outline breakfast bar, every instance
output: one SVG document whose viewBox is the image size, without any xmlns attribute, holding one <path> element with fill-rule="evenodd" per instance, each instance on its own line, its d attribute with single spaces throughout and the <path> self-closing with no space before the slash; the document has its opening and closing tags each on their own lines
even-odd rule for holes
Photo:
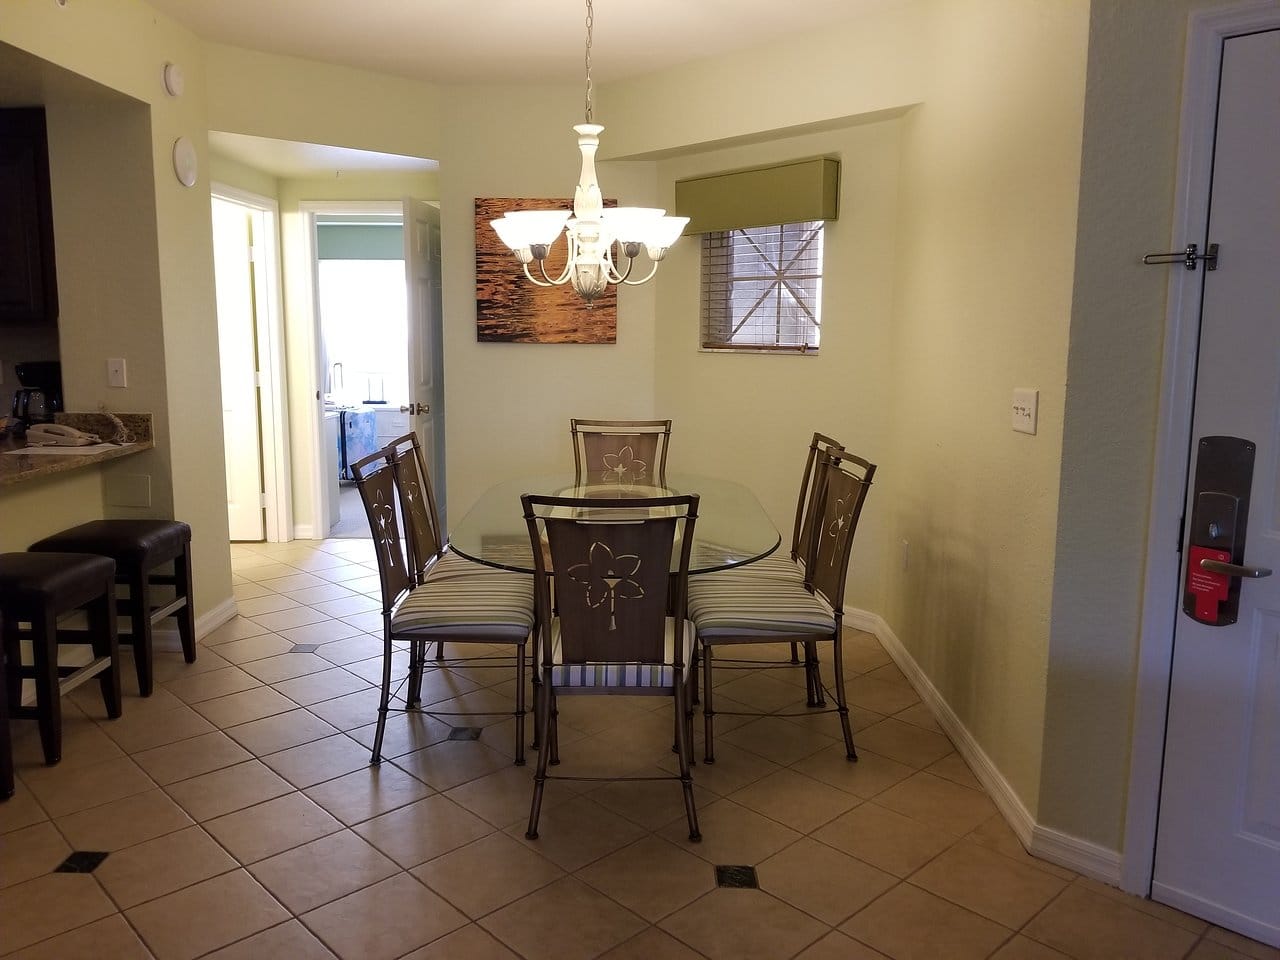
<svg viewBox="0 0 1280 960">
<path fill-rule="evenodd" d="M 15 435 L 0 437 L 0 487 L 17 484 L 122 458 L 153 448 L 152 419 L 149 414 L 120 414 L 119 418 L 133 438 L 132 442 L 122 443 L 103 442 L 84 446 L 30 446 L 23 437 Z M 56 415 L 56 422 L 103 438 L 113 436 L 116 429 L 107 416 L 96 413 L 63 413 Z"/>
</svg>

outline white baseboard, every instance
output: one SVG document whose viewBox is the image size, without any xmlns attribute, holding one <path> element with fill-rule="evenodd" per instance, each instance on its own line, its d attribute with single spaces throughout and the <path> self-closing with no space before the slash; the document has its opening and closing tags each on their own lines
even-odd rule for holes
<svg viewBox="0 0 1280 960">
<path fill-rule="evenodd" d="M 312 524 L 295 524 L 293 530 L 293 538 L 299 540 L 324 539 L 315 537 L 314 532 L 314 528 Z"/>
<path fill-rule="evenodd" d="M 237 606 L 234 598 L 227 598 L 223 602 L 196 618 L 195 627 L 197 642 L 214 630 L 237 615 Z M 156 628 L 153 632 L 153 645 L 155 649 L 177 651 L 181 651 L 180 637 L 177 628 L 170 619 L 165 626 Z"/>
<path fill-rule="evenodd" d="M 868 611 L 852 609 L 845 612 L 844 625 L 875 635 L 940 724 L 1023 845 L 1033 855 L 1109 884 L 1118 886 L 1120 879 L 1120 853 L 1043 826 L 1037 823 L 1014 790 L 882 617 Z"/>
</svg>

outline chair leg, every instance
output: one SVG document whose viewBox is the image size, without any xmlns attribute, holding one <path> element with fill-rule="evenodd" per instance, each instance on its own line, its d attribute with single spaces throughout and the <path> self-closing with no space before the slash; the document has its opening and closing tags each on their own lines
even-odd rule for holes
<svg viewBox="0 0 1280 960">
<path fill-rule="evenodd" d="M 0 675 L 0 702 L 0 801 L 6 800 L 15 793 L 8 702 L 7 661 L 4 646 L 0 644 Z"/>
<path fill-rule="evenodd" d="M 703 663 L 703 705 L 704 727 L 704 763 L 711 764 L 715 763 L 714 750 L 714 714 L 712 688 L 712 662 L 713 658 L 712 647 L 704 642 L 702 651 Z"/>
<path fill-rule="evenodd" d="M 31 635 L 35 672 L 37 715 L 39 731 L 46 765 L 52 766 L 60 761 L 62 728 L 59 680 L 57 665 L 57 619 L 52 610 L 45 610 L 41 616 L 33 618 Z"/>
<path fill-rule="evenodd" d="M 88 607 L 89 635 L 95 658 L 107 657 L 110 665 L 97 675 L 108 717 L 114 719 L 122 715 L 121 683 L 117 624 L 114 606 L 114 579 L 106 581 L 102 596 L 92 601 Z"/>
<path fill-rule="evenodd" d="M 420 705 L 425 654 L 429 642 L 412 639 L 410 643 L 410 659 L 405 701 L 406 711 Z"/>
<path fill-rule="evenodd" d="M 793 664 L 799 664 L 800 662 L 798 655 L 798 646 L 796 641 L 792 641 L 790 644 L 790 662 Z"/>
<path fill-rule="evenodd" d="M 806 670 L 808 674 L 808 682 L 810 693 L 809 706 L 822 707 L 826 703 L 820 676 L 820 663 L 816 641 L 806 641 Z"/>
<path fill-rule="evenodd" d="M 691 700 L 690 709 L 700 704 L 700 695 L 698 682 L 700 661 L 699 656 L 699 646 L 695 641 L 691 655 L 691 662 L 689 667 L 692 678 L 691 689 Z"/>
<path fill-rule="evenodd" d="M 690 766 L 692 745 L 685 719 L 687 714 L 686 701 L 687 691 L 684 676 L 677 676 L 674 691 L 674 699 L 680 778 L 689 830 L 689 840 L 698 843 L 701 839 L 694 799 Z"/>
<path fill-rule="evenodd" d="M 389 622 L 384 622 L 384 645 L 382 677 L 380 699 L 374 742 L 371 757 L 371 764 L 381 764 L 381 752 L 390 697 L 392 657 L 392 649 Z M 384 621 L 389 621 L 389 615 L 384 615 Z"/>
<path fill-rule="evenodd" d="M 550 718 L 549 731 L 550 740 L 549 749 L 549 761 L 551 765 L 558 765 L 560 761 L 558 746 L 558 705 L 554 690 L 545 686 L 543 696 L 548 700 Z"/>
<path fill-rule="evenodd" d="M 131 641 L 134 656 L 140 696 L 149 697 L 153 690 L 153 640 L 152 636 L 150 583 L 146 571 L 132 571 L 127 578 L 130 600 Z"/>
<path fill-rule="evenodd" d="M 549 689 L 544 688 L 535 705 L 539 747 L 537 764 L 534 781 L 534 790 L 531 805 L 530 817 L 526 832 L 526 838 L 532 840 L 538 838 L 538 825 L 546 778 L 546 770 L 549 759 L 551 741 L 550 722 L 552 697 Z"/>
<path fill-rule="evenodd" d="M 853 742 L 846 695 L 843 668 L 842 642 L 839 627 L 837 627 L 833 648 L 833 663 L 835 674 L 836 695 L 838 712 L 840 719 L 846 750 L 847 759 L 856 762 L 858 758 Z"/>
<path fill-rule="evenodd" d="M 184 606 L 173 614 L 177 620 L 179 634 L 186 663 L 195 663 L 197 656 L 194 615 L 192 569 L 189 543 L 174 563 L 177 594 L 185 599 Z"/>
<path fill-rule="evenodd" d="M 526 705 L 525 694 L 525 642 L 521 642 L 517 647 L 517 683 L 515 725 L 515 765 L 520 766 L 525 765 L 524 745 Z"/>
<path fill-rule="evenodd" d="M 445 654 L 444 641 L 440 640 L 437 645 L 436 661 L 442 661 L 445 659 Z"/>
</svg>

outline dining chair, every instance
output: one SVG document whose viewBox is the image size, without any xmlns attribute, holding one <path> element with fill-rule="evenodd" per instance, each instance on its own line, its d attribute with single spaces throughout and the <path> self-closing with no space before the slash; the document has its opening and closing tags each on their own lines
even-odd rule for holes
<svg viewBox="0 0 1280 960">
<path fill-rule="evenodd" d="M 861 458 L 833 448 L 817 457 L 815 519 L 801 583 L 784 578 L 741 578 L 697 577 L 689 586 L 689 614 L 696 626 L 703 674 L 702 701 L 705 730 L 705 762 L 714 763 L 714 729 L 713 672 L 716 647 L 745 644 L 800 642 L 809 648 L 824 640 L 832 642 L 836 709 L 839 716 L 848 759 L 857 760 L 850 727 L 843 669 L 842 622 L 846 578 L 855 530 L 877 466 Z M 815 707 L 825 706 L 824 689 L 816 656 L 805 657 L 810 709 L 800 713 L 772 713 L 776 716 L 808 716 Z M 731 714 L 757 716 L 762 714 L 744 711 L 724 711 Z"/>
<path fill-rule="evenodd" d="M 665 482 L 665 470 L 672 420 L 598 420 L 571 418 L 571 433 L 575 462 L 576 484 L 601 484 L 627 489 L 638 487 L 661 487 Z"/>
<path fill-rule="evenodd" d="M 514 646 L 516 684 L 515 731 L 515 764 L 524 765 L 525 677 L 525 650 L 533 624 L 533 585 L 530 576 L 477 567 L 479 573 L 432 566 L 419 581 L 409 567 L 409 554 L 400 531 L 400 494 L 396 480 L 397 451 L 389 446 L 358 461 L 351 467 L 369 522 L 377 559 L 381 591 L 384 644 L 380 699 L 371 762 L 379 764 L 387 714 L 392 698 L 409 685 L 402 697 L 407 709 L 420 705 L 423 650 L 432 640 Z M 416 658 L 417 664 L 392 692 L 392 669 L 396 643 L 409 645 L 411 664 Z M 490 711 L 429 711 L 434 716 L 502 716 Z"/>
<path fill-rule="evenodd" d="M 701 839 L 692 790 L 692 712 L 688 695 L 697 675 L 688 668 L 696 637 L 685 611 L 689 561 L 699 499 L 696 494 L 654 498 L 565 498 L 528 495 L 521 497 L 534 555 L 538 629 L 543 637 L 539 684 L 535 688 L 538 755 L 527 838 L 535 839 L 547 779 L 680 780 L 691 841 Z M 679 774 L 672 777 L 624 777 L 608 778 L 548 776 L 547 767 L 558 763 L 557 698 L 563 695 L 643 695 L 672 697 Z M 672 573 L 673 554 L 679 557 Z"/>
</svg>

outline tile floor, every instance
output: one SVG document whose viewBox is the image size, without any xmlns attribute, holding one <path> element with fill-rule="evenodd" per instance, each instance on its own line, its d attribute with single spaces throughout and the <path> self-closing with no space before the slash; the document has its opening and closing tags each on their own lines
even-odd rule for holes
<svg viewBox="0 0 1280 960">
<path fill-rule="evenodd" d="M 1279 952 L 1029 857 L 874 638 L 850 632 L 847 663 L 861 762 L 846 763 L 834 716 L 721 720 L 717 764 L 694 768 L 704 842 L 688 843 L 677 784 L 550 783 L 538 842 L 523 840 L 533 768 L 512 765 L 513 719 L 492 717 L 477 741 L 449 740 L 450 725 L 427 715 L 398 713 L 389 725 L 383 766 L 368 766 L 380 655 L 377 579 L 368 540 L 332 540 L 317 544 L 236 545 L 232 556 L 241 615 L 208 637 L 194 666 L 167 652 L 158 656 L 158 688 L 149 700 L 128 696 L 123 719 L 107 721 L 93 684 L 66 698 L 64 761 L 42 768 L 33 723 L 14 723 L 20 780 L 17 795 L 0 806 L 0 955 L 15 958 L 262 958 L 372 960 L 455 958 L 722 958 L 734 960 L 913 958 L 1278 960 Z M 671 769 L 669 702 L 627 698 L 564 698 L 561 725 L 563 771 L 640 772 Z M 514 709 L 511 672 L 470 668 L 429 679 L 425 694 L 435 708 Z M 803 701 L 803 677 L 789 670 L 725 674 L 718 705 L 790 710 Z M 759 889 L 717 888 L 716 865 L 753 866 Z M 92 872 L 53 872 L 72 851 L 107 853 Z"/>
</svg>

